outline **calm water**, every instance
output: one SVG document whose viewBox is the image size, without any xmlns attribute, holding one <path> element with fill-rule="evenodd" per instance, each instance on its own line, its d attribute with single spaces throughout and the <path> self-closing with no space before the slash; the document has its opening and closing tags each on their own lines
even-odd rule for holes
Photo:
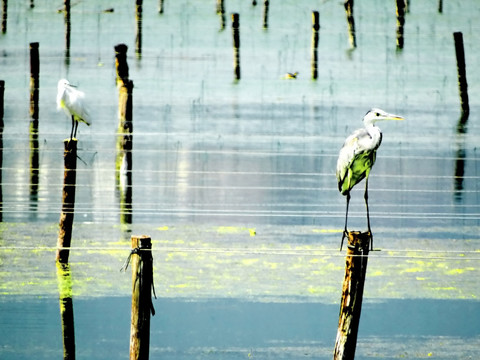
<svg viewBox="0 0 480 360">
<path fill-rule="evenodd" d="M 357 49 L 350 48 L 344 5 L 337 1 L 270 1 L 267 29 L 263 28 L 263 2 L 226 1 L 226 29 L 215 11 L 215 1 L 166 1 L 163 15 L 157 14 L 157 1 L 144 1 L 141 54 L 135 53 L 135 7 L 132 1 L 79 1 L 72 6 L 70 58 L 65 57 L 65 19 L 49 1 L 36 1 L 32 10 L 26 2 L 9 2 L 7 30 L 0 38 L 0 78 L 6 80 L 2 179 L 3 209 L 0 230 L 1 358 L 48 358 L 62 356 L 57 277 L 54 259 L 63 177 L 63 140 L 70 135 L 70 121 L 55 108 L 56 82 L 64 76 L 86 93 L 93 126 L 80 125 L 76 207 L 71 256 L 78 358 L 127 358 L 128 349 L 130 276 L 117 272 L 128 254 L 130 234 L 151 234 L 154 248 L 157 315 L 152 321 L 152 356 L 160 358 L 331 358 L 335 337 L 345 258 L 337 250 L 344 218 L 345 198 L 338 193 L 334 174 L 337 155 L 346 135 L 362 125 L 361 118 L 372 105 L 406 117 L 404 122 L 380 123 L 384 137 L 369 183 L 371 218 L 376 246 L 384 251 L 371 255 L 357 351 L 360 358 L 425 358 L 429 352 L 440 358 L 468 358 L 478 346 L 480 221 L 478 136 L 480 129 L 478 24 L 480 5 L 473 1 L 444 1 L 442 13 L 438 13 L 438 1 L 411 2 L 405 25 L 405 47 L 400 52 L 396 47 L 395 3 L 376 0 L 355 3 Z M 115 171 L 118 92 L 115 85 L 114 44 L 127 43 L 130 77 L 133 81 L 133 187 L 131 223 L 123 219 Z M 29 128 L 29 42 L 40 43 L 40 86 L 38 151 L 33 151 Z M 457 130 L 460 114 L 453 32 L 463 31 L 471 112 L 464 133 Z M 234 82 L 232 37 L 229 13 L 240 13 L 241 81 Z M 320 10 L 318 80 L 311 81 L 311 10 Z M 360 230 L 366 227 L 362 185 L 352 193 L 349 227 Z M 282 79 L 287 72 L 300 72 L 296 80 Z M 36 157 L 40 166 L 32 172 L 31 163 Z M 31 338 L 27 347 L 18 340 Z"/>
</svg>

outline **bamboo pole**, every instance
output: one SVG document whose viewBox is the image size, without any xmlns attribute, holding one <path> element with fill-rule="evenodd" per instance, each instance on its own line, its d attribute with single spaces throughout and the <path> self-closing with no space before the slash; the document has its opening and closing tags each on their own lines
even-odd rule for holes
<svg viewBox="0 0 480 360">
<path fill-rule="evenodd" d="M 350 44 L 352 48 L 356 48 L 357 44 L 356 43 L 356 37 L 355 26 L 353 10 L 354 4 L 354 0 L 345 0 L 344 5 L 345 10 L 346 12 L 348 28 L 349 40 Z"/>
<path fill-rule="evenodd" d="M 150 314 L 153 313 L 152 297 L 153 275 L 153 259 L 151 249 L 151 238 L 147 236 L 131 236 L 132 248 L 132 283 L 132 298 L 131 321 L 130 346 L 130 360 L 138 360 L 136 359 L 148 360 L 149 356 L 150 330 Z"/>
<path fill-rule="evenodd" d="M 319 32 L 319 27 L 320 29 L 319 20 L 319 12 L 317 11 L 313 11 L 312 14 L 312 50 L 311 48 L 312 54 L 311 66 L 312 76 L 312 80 L 316 80 L 318 76 L 318 54 Z"/>
<path fill-rule="evenodd" d="M 71 246 L 72 230 L 74 217 L 74 213 L 76 180 L 77 154 L 77 139 L 66 139 L 64 142 L 64 183 L 62 195 L 62 211 L 60 217 L 59 228 L 60 228 L 58 237 L 56 259 L 58 262 L 67 264 L 69 256 L 69 247 Z"/>
<path fill-rule="evenodd" d="M 469 107 L 468 86 L 466 76 L 466 71 L 465 58 L 463 38 L 463 34 L 460 32 L 454 32 L 453 35 L 454 37 L 457 66 L 458 82 L 463 121 L 461 121 L 464 126 L 469 114 Z"/>
<path fill-rule="evenodd" d="M 364 285 L 366 274 L 370 240 L 370 232 L 348 232 L 348 245 L 346 259 L 345 278 L 344 278 L 338 328 L 334 352 L 334 360 L 341 360 L 354 359 L 355 353 L 358 329 L 360 318 L 363 295 Z"/>
<path fill-rule="evenodd" d="M 241 76 L 240 67 L 240 35 L 239 14 L 237 13 L 233 13 L 232 15 L 231 13 L 232 23 L 233 44 L 234 50 L 234 72 L 235 80 L 240 80 Z"/>
</svg>

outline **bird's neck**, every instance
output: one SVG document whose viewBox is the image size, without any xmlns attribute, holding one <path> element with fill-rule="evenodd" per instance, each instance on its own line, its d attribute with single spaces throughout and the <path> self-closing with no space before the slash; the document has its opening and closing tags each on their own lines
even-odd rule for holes
<svg viewBox="0 0 480 360">
<path fill-rule="evenodd" d="M 367 124 L 365 127 L 368 133 L 372 139 L 372 141 L 376 143 L 377 142 L 381 141 L 381 136 L 382 136 L 381 132 L 379 128 L 373 124 Z"/>
</svg>

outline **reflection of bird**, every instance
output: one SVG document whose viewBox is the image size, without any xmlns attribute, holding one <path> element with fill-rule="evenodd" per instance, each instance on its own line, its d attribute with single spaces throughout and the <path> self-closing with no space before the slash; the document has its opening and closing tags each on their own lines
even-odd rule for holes
<svg viewBox="0 0 480 360">
<path fill-rule="evenodd" d="M 379 128 L 375 126 L 375 121 L 386 120 L 404 120 L 399 116 L 387 113 L 382 110 L 373 108 L 363 117 L 364 128 L 354 131 L 346 140 L 339 154 L 337 164 L 336 175 L 338 182 L 338 188 L 342 195 L 346 195 L 346 205 L 345 226 L 342 238 L 341 248 L 342 248 L 344 239 L 348 232 L 347 228 L 348 210 L 350 198 L 350 190 L 358 183 L 365 178 L 365 192 L 364 196 L 365 200 L 367 215 L 367 223 L 371 241 L 370 247 L 373 249 L 373 235 L 371 234 L 368 203 L 368 179 L 370 171 L 375 162 L 376 156 L 376 151 L 380 145 L 382 140 L 382 134 Z"/>
<path fill-rule="evenodd" d="M 78 124 L 80 121 L 85 123 L 89 126 L 91 124 L 88 113 L 84 105 L 84 98 L 85 94 L 78 90 L 65 79 L 61 79 L 58 83 L 57 102 L 57 108 L 59 111 L 62 107 L 66 114 L 71 117 L 72 121 L 72 127 L 70 139 L 74 138 L 76 135 Z"/>
</svg>

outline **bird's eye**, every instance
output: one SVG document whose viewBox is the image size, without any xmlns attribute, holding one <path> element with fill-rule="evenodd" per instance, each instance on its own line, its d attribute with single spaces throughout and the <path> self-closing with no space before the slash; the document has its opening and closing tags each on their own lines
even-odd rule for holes
<svg viewBox="0 0 480 360">
<path fill-rule="evenodd" d="M 375 116 L 377 116 L 377 117 L 381 115 L 377 112 L 376 114 L 375 112 Z"/>
</svg>

